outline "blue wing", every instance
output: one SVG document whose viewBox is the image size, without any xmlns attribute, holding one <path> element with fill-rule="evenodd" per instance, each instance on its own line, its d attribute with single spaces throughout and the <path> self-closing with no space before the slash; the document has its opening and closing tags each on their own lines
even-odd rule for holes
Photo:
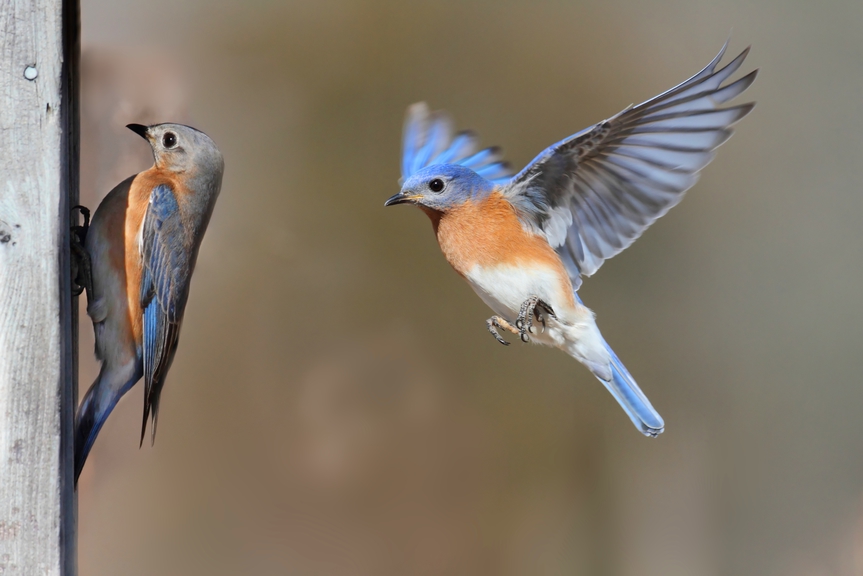
<svg viewBox="0 0 863 576">
<path fill-rule="evenodd" d="M 152 410 L 152 435 L 154 439 L 157 420 L 160 393 L 176 350 L 183 313 L 188 296 L 192 254 L 175 195 L 171 188 L 163 184 L 153 189 L 144 219 L 141 240 L 141 253 L 143 264 L 140 299 L 143 312 L 143 347 L 145 390 L 144 412 L 141 441 L 142 443 L 148 418 Z"/>
<path fill-rule="evenodd" d="M 499 149 L 494 147 L 478 150 L 477 136 L 467 131 L 453 135 L 452 122 L 448 115 L 440 111 L 430 112 L 426 103 L 417 103 L 408 108 L 404 128 L 402 158 L 402 181 L 426 166 L 446 164 L 456 164 L 470 168 L 488 180 L 496 184 L 503 184 L 509 181 L 512 173 L 507 163 L 503 162 Z"/>
<path fill-rule="evenodd" d="M 728 85 L 721 86 L 740 66 L 748 53 L 748 48 L 726 66 L 715 70 L 726 49 L 727 43 L 713 61 L 699 73 L 671 90 L 565 139 L 546 149 L 512 179 L 504 192 L 519 210 L 524 221 L 546 236 L 566 265 L 576 289 L 581 284 L 580 275 L 591 276 L 608 259 L 625 249 L 653 223 L 681 200 L 684 194 L 698 180 L 698 173 L 714 158 L 714 150 L 732 135 L 731 126 L 753 110 L 753 103 L 723 108 L 719 107 L 748 88 L 756 77 L 757 70 Z"/>
</svg>

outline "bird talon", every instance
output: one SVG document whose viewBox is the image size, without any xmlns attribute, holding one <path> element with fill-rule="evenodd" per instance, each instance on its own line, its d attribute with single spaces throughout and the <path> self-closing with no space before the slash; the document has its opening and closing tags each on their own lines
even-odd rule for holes
<svg viewBox="0 0 863 576">
<path fill-rule="evenodd" d="M 541 300 L 537 300 L 537 307 L 533 310 L 539 318 L 539 314 L 536 308 L 542 308 L 548 316 L 558 321 L 558 318 L 549 304 Z M 545 325 L 545 320 L 543 314 L 542 319 L 543 325 Z"/>
<path fill-rule="evenodd" d="M 536 333 L 533 329 L 533 323 L 534 317 L 545 326 L 545 322 L 541 315 L 540 308 L 548 310 L 549 308 L 538 296 L 534 295 L 524 301 L 520 309 L 518 317 L 517 324 L 521 329 L 522 341 L 525 342 L 529 341 L 528 333 Z"/>
<path fill-rule="evenodd" d="M 500 344 L 508 346 L 510 343 L 503 339 L 497 330 L 499 328 L 504 329 L 514 334 L 520 334 L 521 332 L 506 320 L 498 316 L 493 316 L 486 321 L 488 330 Z"/>
<path fill-rule="evenodd" d="M 92 271 L 90 258 L 85 248 L 86 238 L 89 229 L 90 219 L 90 210 L 83 206 L 77 205 L 70 210 L 73 215 L 76 210 L 80 212 L 84 219 L 83 225 L 73 225 L 70 230 L 70 246 L 71 256 L 72 296 L 79 296 L 86 290 L 89 295 L 92 291 Z"/>
<path fill-rule="evenodd" d="M 516 324 L 521 330 L 521 334 L 536 333 L 533 329 L 533 324 L 534 316 L 542 325 L 542 332 L 544 332 L 547 325 L 545 314 L 557 320 L 557 317 L 549 304 L 539 298 L 538 296 L 534 295 L 525 300 L 522 304 Z M 523 341 L 528 341 L 522 338 Z"/>
</svg>

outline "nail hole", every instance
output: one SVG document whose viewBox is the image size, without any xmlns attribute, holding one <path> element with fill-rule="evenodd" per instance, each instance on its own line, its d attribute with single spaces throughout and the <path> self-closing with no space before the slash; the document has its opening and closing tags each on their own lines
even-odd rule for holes
<svg viewBox="0 0 863 576">
<path fill-rule="evenodd" d="M 27 66 L 24 71 L 24 76 L 26 80 L 32 81 L 36 79 L 38 75 L 38 70 L 33 66 Z"/>
</svg>

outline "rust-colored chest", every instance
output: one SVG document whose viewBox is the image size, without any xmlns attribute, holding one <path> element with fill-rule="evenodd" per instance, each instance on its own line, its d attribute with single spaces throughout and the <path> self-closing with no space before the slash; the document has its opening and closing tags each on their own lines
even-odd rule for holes
<svg viewBox="0 0 863 576">
<path fill-rule="evenodd" d="M 495 192 L 480 201 L 469 201 L 445 213 L 430 214 L 441 249 L 448 261 L 458 273 L 464 276 L 475 266 L 486 267 L 501 265 L 525 263 L 545 265 L 558 269 L 565 275 L 565 271 L 558 256 L 544 238 L 525 230 L 510 202 L 499 193 Z"/>
<path fill-rule="evenodd" d="M 143 263 L 141 258 L 140 235 L 152 192 L 157 185 L 164 184 L 176 189 L 175 181 L 156 167 L 138 174 L 131 183 L 126 209 L 124 241 L 125 247 L 125 266 L 127 282 L 127 295 L 130 315 L 133 331 L 136 335 L 143 335 L 143 311 L 140 306 L 140 289 Z"/>
</svg>

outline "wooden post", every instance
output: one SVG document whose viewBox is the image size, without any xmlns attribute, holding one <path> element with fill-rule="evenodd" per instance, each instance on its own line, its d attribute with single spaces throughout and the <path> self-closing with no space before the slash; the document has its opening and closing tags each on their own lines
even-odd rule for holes
<svg viewBox="0 0 863 576">
<path fill-rule="evenodd" d="M 76 503 L 73 480 L 73 414 L 76 401 L 77 345 L 77 306 L 70 292 L 70 210 L 78 198 L 78 81 L 79 23 L 78 0 L 3 0 L 0 4 L 0 242 L 0 575 L 76 575 Z"/>
</svg>

